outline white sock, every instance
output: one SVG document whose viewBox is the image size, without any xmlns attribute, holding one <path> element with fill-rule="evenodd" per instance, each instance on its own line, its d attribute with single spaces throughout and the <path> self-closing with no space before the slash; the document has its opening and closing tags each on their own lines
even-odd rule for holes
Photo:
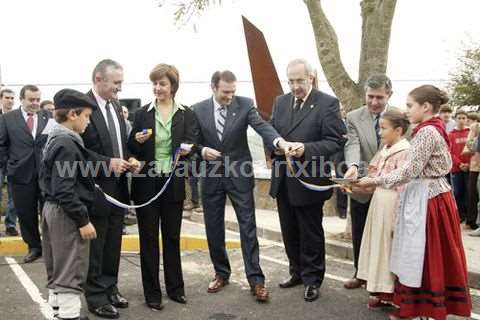
<svg viewBox="0 0 480 320">
<path fill-rule="evenodd" d="M 63 319 L 71 319 L 80 317 L 81 305 L 81 301 L 80 294 L 74 293 L 58 293 L 57 295 L 59 308 L 59 312 L 58 316 Z"/>
</svg>

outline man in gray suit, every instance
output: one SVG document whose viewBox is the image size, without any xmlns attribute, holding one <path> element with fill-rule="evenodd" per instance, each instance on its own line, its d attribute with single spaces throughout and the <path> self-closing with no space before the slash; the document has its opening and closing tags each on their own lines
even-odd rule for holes
<svg viewBox="0 0 480 320">
<path fill-rule="evenodd" d="M 366 83 L 365 87 L 366 95 L 366 105 L 352 111 L 347 114 L 346 120 L 348 141 L 345 146 L 345 158 L 348 169 L 345 174 L 345 178 L 351 178 L 355 179 L 366 175 L 369 162 L 380 148 L 379 121 L 380 115 L 384 112 L 387 107 L 388 101 L 392 94 L 392 85 L 390 80 L 386 75 L 380 74 L 370 76 Z M 354 253 L 354 264 L 357 269 L 361 243 L 371 197 L 371 195 L 355 193 L 350 196 L 350 204 L 352 227 L 352 238 Z M 354 277 L 346 282 L 343 286 L 348 289 L 355 289 L 360 287 L 366 282 L 356 278 L 356 271 Z"/>
<path fill-rule="evenodd" d="M 256 232 L 255 214 L 253 193 L 254 181 L 252 159 L 247 140 L 247 130 L 249 125 L 262 136 L 265 144 L 269 144 L 284 150 L 288 148 L 289 143 L 285 142 L 271 125 L 261 119 L 251 99 L 235 95 L 236 85 L 235 75 L 229 71 L 218 71 L 213 74 L 211 82 L 213 97 L 198 103 L 192 107 L 198 120 L 200 131 L 198 142 L 198 148 L 202 158 L 207 161 L 202 163 L 201 182 L 201 192 L 208 244 L 211 258 L 215 271 L 215 279 L 208 285 L 208 293 L 214 293 L 220 291 L 228 282 L 231 270 L 225 246 L 225 230 L 224 221 L 226 196 L 228 196 L 234 208 L 239 224 L 242 251 L 247 279 L 258 302 L 266 302 L 268 298 L 268 292 L 264 284 L 265 280 L 259 262 L 259 247 Z"/>
</svg>

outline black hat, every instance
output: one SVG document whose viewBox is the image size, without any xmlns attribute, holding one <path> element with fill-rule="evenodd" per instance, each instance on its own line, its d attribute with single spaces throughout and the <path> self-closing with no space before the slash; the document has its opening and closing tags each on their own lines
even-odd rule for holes
<svg viewBox="0 0 480 320">
<path fill-rule="evenodd" d="M 55 94 L 54 99 L 55 110 L 70 108 L 74 108 L 89 107 L 94 110 L 98 108 L 98 107 L 95 101 L 84 93 L 71 89 L 62 89 Z"/>
</svg>

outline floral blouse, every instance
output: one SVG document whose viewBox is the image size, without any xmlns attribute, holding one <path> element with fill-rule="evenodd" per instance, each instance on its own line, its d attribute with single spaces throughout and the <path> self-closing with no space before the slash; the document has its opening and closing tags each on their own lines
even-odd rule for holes
<svg viewBox="0 0 480 320">
<path fill-rule="evenodd" d="M 452 161 L 447 143 L 434 126 L 427 126 L 420 129 L 413 139 L 410 141 L 411 146 L 408 158 L 405 164 L 401 167 L 387 174 L 376 178 L 376 184 L 386 188 L 390 188 L 406 183 L 415 178 L 426 179 L 431 179 L 429 185 L 429 197 L 430 199 L 442 193 L 450 191 L 451 188 L 445 177 L 449 173 L 452 166 Z"/>
</svg>

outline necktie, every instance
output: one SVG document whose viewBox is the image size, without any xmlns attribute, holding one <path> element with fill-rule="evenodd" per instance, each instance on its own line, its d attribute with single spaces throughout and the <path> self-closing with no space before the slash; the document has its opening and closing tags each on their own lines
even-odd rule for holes
<svg viewBox="0 0 480 320">
<path fill-rule="evenodd" d="M 34 124 L 34 120 L 33 115 L 35 114 L 31 113 L 27 113 L 27 126 L 29 129 L 31 134 L 33 132 Z"/>
<path fill-rule="evenodd" d="M 226 115 L 226 107 L 224 106 L 220 106 L 222 107 L 218 108 L 218 115 L 216 125 L 217 134 L 219 138 L 219 140 L 222 140 L 224 128 L 225 127 Z"/>
<path fill-rule="evenodd" d="M 381 146 L 380 145 L 381 140 L 380 131 L 379 122 L 380 114 L 375 114 L 374 117 L 375 117 L 374 122 L 374 128 L 377 140 L 377 147 Z"/>
<path fill-rule="evenodd" d="M 303 102 L 303 99 L 299 98 L 297 100 L 296 98 L 295 104 L 293 108 L 292 119 L 291 117 L 292 123 L 295 123 L 298 118 L 298 116 L 300 113 L 301 106 Z"/>
<path fill-rule="evenodd" d="M 109 129 L 109 133 L 111 140 L 113 155 L 115 158 L 119 158 L 120 156 L 118 140 L 115 124 L 112 113 L 110 103 L 108 100 L 105 106 L 107 118 L 108 125 Z"/>
</svg>

